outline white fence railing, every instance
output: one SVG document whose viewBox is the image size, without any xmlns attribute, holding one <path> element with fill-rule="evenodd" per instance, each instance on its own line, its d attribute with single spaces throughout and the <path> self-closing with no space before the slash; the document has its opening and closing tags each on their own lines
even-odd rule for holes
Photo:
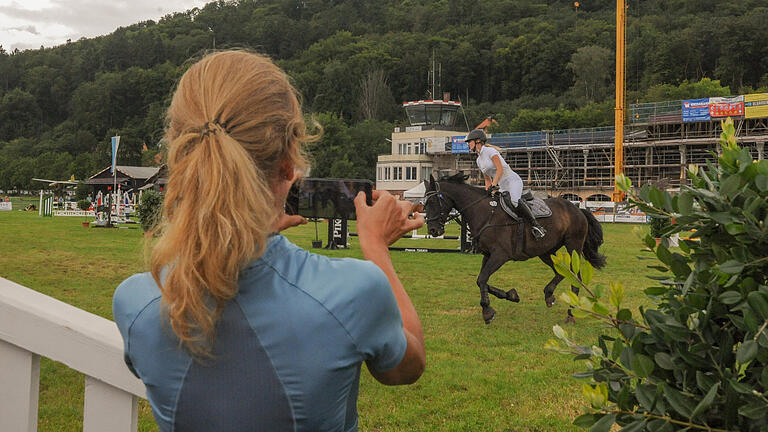
<svg viewBox="0 0 768 432">
<path fill-rule="evenodd" d="M 40 357 L 45 357 L 64 364 L 86 375 L 85 386 L 83 430 L 87 432 L 113 431 L 118 432 L 135 432 L 137 428 L 138 397 L 145 398 L 145 388 L 142 382 L 132 375 L 123 362 L 123 346 L 122 339 L 115 323 L 0 277 L 0 423 L 2 431 L 17 432 L 31 432 L 37 429 L 40 364 Z"/>
</svg>

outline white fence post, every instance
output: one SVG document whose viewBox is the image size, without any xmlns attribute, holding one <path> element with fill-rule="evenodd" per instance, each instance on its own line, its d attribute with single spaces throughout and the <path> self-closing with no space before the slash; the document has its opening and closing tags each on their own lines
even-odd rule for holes
<svg viewBox="0 0 768 432">
<path fill-rule="evenodd" d="M 83 432 L 100 432 L 104 431 L 123 432 L 137 432 L 138 400 L 136 396 L 112 386 L 92 377 L 85 376 L 85 386 Z"/>
<path fill-rule="evenodd" d="M 9 343 L 0 340 L 0 424 L 3 430 L 25 432 L 37 432 L 39 388 L 40 359 L 38 355 Z"/>
</svg>

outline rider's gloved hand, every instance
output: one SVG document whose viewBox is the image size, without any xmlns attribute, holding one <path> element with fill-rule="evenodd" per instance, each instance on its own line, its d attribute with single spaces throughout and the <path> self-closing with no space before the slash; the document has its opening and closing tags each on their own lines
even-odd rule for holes
<svg viewBox="0 0 768 432">
<path fill-rule="evenodd" d="M 499 187 L 497 186 L 491 186 L 488 188 L 488 192 L 490 196 L 494 197 L 498 194 L 499 190 Z"/>
</svg>

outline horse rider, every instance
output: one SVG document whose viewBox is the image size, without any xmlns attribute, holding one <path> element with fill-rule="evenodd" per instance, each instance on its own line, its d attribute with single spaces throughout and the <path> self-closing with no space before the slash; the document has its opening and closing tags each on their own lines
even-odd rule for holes
<svg viewBox="0 0 768 432">
<path fill-rule="evenodd" d="M 477 164 L 484 177 L 486 191 L 498 187 L 503 198 L 510 208 L 515 208 L 517 213 L 531 224 L 534 237 L 539 240 L 545 236 L 546 230 L 538 223 L 526 201 L 521 198 L 523 183 L 519 175 L 513 171 L 501 156 L 498 147 L 486 143 L 487 139 L 485 132 L 481 129 L 474 129 L 467 135 L 465 140 L 471 150 L 478 154 Z"/>
</svg>

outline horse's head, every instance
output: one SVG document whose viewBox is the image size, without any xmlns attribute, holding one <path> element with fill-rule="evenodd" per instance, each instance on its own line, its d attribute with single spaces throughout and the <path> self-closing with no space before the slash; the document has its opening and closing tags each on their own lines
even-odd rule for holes
<svg viewBox="0 0 768 432">
<path fill-rule="evenodd" d="M 426 220 L 429 234 L 434 237 L 442 235 L 445 231 L 444 226 L 446 222 L 453 205 L 449 199 L 441 193 L 439 183 L 435 181 L 433 176 L 430 175 L 429 181 L 424 180 L 425 186 L 425 198 L 424 207 L 426 214 Z"/>
</svg>

